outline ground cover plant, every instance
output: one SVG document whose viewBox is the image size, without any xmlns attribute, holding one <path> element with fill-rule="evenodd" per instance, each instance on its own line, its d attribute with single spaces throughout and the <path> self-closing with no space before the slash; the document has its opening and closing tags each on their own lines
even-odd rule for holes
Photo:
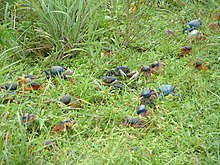
<svg viewBox="0 0 220 165">
<path fill-rule="evenodd" d="M 218 1 L 133 1 L 129 0 L 121 2 L 115 1 L 82 1 L 51 1 L 47 0 L 31 1 L 6 1 L 0 4 L 0 47 L 0 83 L 1 87 L 0 100 L 1 127 L 0 136 L 0 164 L 219 164 L 220 132 L 219 118 L 220 80 L 219 54 L 220 42 L 220 29 L 218 23 L 218 16 L 220 10 Z M 159 92 L 158 87 L 165 84 L 176 85 L 174 93 L 165 96 L 159 95 L 157 99 L 153 99 L 153 105 L 146 103 L 147 116 L 138 116 L 136 112 L 141 103 L 140 95 L 143 90 L 152 88 Z M 119 66 L 127 66 L 132 71 L 139 71 L 139 76 L 133 79 L 127 78 L 128 74 L 115 76 L 122 86 L 116 88 L 103 82 L 103 78 L 109 70 L 114 70 Z M 200 20 L 202 25 L 196 28 L 196 38 L 190 31 L 182 32 L 191 20 Z M 137 128 L 135 124 L 126 124 L 126 117 L 139 119 L 145 123 L 144 128 Z M 73 71 L 68 78 L 62 70 L 49 70 L 53 66 L 60 66 Z M 7 83 L 18 83 L 18 79 L 20 84 L 15 91 L 8 90 Z M 157 74 L 152 65 L 157 61 L 164 66 Z M 71 102 L 65 104 L 60 101 L 65 94 L 71 95 Z M 141 68 L 146 65 L 151 66 L 149 75 L 141 72 Z M 32 74 L 40 78 L 31 79 L 24 76 Z M 45 69 L 49 74 L 46 78 Z M 209 26 L 212 22 L 215 26 Z"/>
</svg>

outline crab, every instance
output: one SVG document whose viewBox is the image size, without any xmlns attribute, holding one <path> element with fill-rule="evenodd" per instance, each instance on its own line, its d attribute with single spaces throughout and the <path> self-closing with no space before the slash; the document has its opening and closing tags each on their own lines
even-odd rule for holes
<svg viewBox="0 0 220 165">
<path fill-rule="evenodd" d="M 128 77 L 130 81 L 135 80 L 139 77 L 139 72 L 137 71 L 131 71 L 130 73 L 130 68 L 126 66 L 118 66 L 114 71 L 113 69 L 107 72 L 106 76 L 123 76 L 121 77 L 126 78 Z"/>
<path fill-rule="evenodd" d="M 150 67 L 150 72 L 153 74 L 159 74 L 163 72 L 164 64 L 157 61 L 153 63 Z"/>
<path fill-rule="evenodd" d="M 190 46 L 185 46 L 181 48 L 181 53 L 179 55 L 180 57 L 184 57 L 185 55 L 189 55 L 192 50 L 192 47 Z"/>
<path fill-rule="evenodd" d="M 102 81 L 98 79 L 96 79 L 95 78 L 94 83 L 97 87 L 102 88 L 101 86 L 103 85 L 106 86 L 112 86 L 118 83 L 118 81 L 116 77 L 110 76 L 104 76 L 102 79 Z"/>
<path fill-rule="evenodd" d="M 140 99 L 141 104 L 145 105 L 148 104 L 153 104 L 153 100 L 157 99 L 158 97 L 158 92 L 154 89 L 145 89 L 145 91 L 144 89 L 140 95 L 140 97 L 141 101 Z"/>
<path fill-rule="evenodd" d="M 157 61 L 155 62 L 149 66 L 145 65 L 141 67 L 141 71 L 146 78 L 150 77 L 153 73 L 154 74 L 158 75 L 163 72 L 164 66 L 165 66 L 164 64 Z"/>
<path fill-rule="evenodd" d="M 209 24 L 209 28 L 212 30 L 219 30 L 220 28 L 220 22 L 219 20 L 218 24 L 212 23 Z"/>
<path fill-rule="evenodd" d="M 208 65 L 207 67 L 208 63 L 209 62 L 205 62 L 203 63 L 199 61 L 196 62 L 192 65 L 199 70 L 204 70 L 205 71 L 209 70 Z"/>
<path fill-rule="evenodd" d="M 33 114 L 27 113 L 26 112 L 22 118 L 22 123 L 30 123 L 34 121 L 35 119 L 35 115 Z"/>
<path fill-rule="evenodd" d="M 10 90 L 7 92 L 3 92 L 3 94 L 1 90 L 0 97 L 0 102 L 5 103 L 7 102 L 8 104 L 8 102 L 11 103 L 16 99 L 16 97 L 17 93 L 14 91 Z M 1 89 L 5 89 L 5 86 L 2 86 Z"/>
<path fill-rule="evenodd" d="M 203 40 L 207 40 L 206 39 L 205 35 L 197 30 L 194 30 L 190 32 L 188 38 L 188 39 L 190 42 L 191 44 L 192 41 L 196 43 L 199 41 Z"/>
<path fill-rule="evenodd" d="M 198 29 L 198 26 L 199 28 L 202 24 L 200 20 L 193 20 L 188 23 L 189 27 L 184 27 L 183 32 L 190 32 L 194 30 Z"/>
<path fill-rule="evenodd" d="M 124 120 L 119 124 L 126 126 L 131 126 L 135 128 L 144 128 L 148 126 L 146 122 L 147 121 L 142 120 L 138 118 L 131 118 L 127 116 L 126 115 L 126 120 L 122 119 Z"/>
<path fill-rule="evenodd" d="M 130 68 L 126 66 L 118 66 L 115 71 L 115 75 L 117 76 L 121 75 L 122 77 L 126 77 L 126 75 L 130 72 Z"/>
<path fill-rule="evenodd" d="M 160 95 L 165 96 L 170 95 L 168 94 L 176 95 L 174 92 L 174 91 L 176 87 L 176 84 L 175 86 L 169 85 L 162 85 L 158 87 L 159 91 L 160 91 Z"/>
<path fill-rule="evenodd" d="M 82 99 L 78 96 L 76 96 L 72 99 L 70 95 L 68 94 L 63 95 L 60 99 L 54 99 L 46 100 L 45 103 L 48 104 L 52 103 L 53 102 L 57 103 L 57 105 L 59 108 L 63 108 L 65 106 L 73 108 L 81 108 L 82 104 Z"/>
<path fill-rule="evenodd" d="M 146 105 L 143 105 L 143 104 L 137 107 L 137 115 L 144 117 L 144 116 L 148 116 L 150 113 L 151 112 L 146 110 Z"/>
<path fill-rule="evenodd" d="M 45 70 L 44 72 L 45 72 L 47 78 L 49 79 L 49 78 L 58 76 L 58 77 L 66 79 L 72 76 L 73 72 L 71 69 L 67 69 L 67 70 L 65 69 L 61 66 L 52 66 L 50 69 L 50 71 Z"/>
<path fill-rule="evenodd" d="M 37 82 L 35 82 L 36 79 L 34 75 L 27 75 L 23 77 L 18 77 L 17 79 L 19 86 L 23 88 L 24 91 L 26 91 L 39 90 L 41 88 L 41 84 Z"/>
<path fill-rule="evenodd" d="M 139 72 L 137 71 L 133 71 L 126 74 L 127 77 L 129 77 L 129 80 L 134 80 L 138 79 L 139 76 Z"/>
<path fill-rule="evenodd" d="M 8 83 L 2 86 L 0 86 L 1 89 L 5 89 L 9 91 L 13 91 L 17 90 L 18 84 L 16 83 Z"/>
<path fill-rule="evenodd" d="M 150 77 L 151 73 L 151 71 L 150 67 L 145 65 L 146 66 L 142 66 L 141 69 L 141 71 L 145 77 L 148 77 L 146 78 Z"/>
<path fill-rule="evenodd" d="M 63 95 L 61 99 L 60 100 L 60 101 L 69 107 L 78 108 L 80 108 L 82 103 L 82 101 L 77 95 L 73 100 L 72 102 L 71 100 L 71 96 L 68 94 L 64 95 Z"/>
<path fill-rule="evenodd" d="M 215 30 L 219 30 L 220 33 L 220 13 L 216 14 L 213 16 L 213 17 L 212 21 L 217 20 L 217 23 L 210 23 L 209 25 L 210 29 Z"/>
<path fill-rule="evenodd" d="M 75 120 L 64 120 L 64 121 L 59 124 L 60 125 L 55 125 L 52 131 L 52 135 L 56 134 L 54 133 L 56 132 L 60 133 L 68 128 L 71 128 L 75 126 L 78 122 Z"/>
</svg>

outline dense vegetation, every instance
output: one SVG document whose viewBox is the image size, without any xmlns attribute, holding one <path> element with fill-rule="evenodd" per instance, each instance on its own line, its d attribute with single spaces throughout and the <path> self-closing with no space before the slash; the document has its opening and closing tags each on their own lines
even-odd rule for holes
<svg viewBox="0 0 220 165">
<path fill-rule="evenodd" d="M 0 164 L 220 164 L 220 110 L 220 74 L 220 51 L 220 30 L 211 30 L 208 25 L 217 22 L 216 14 L 220 13 L 220 3 L 216 0 L 203 0 L 199 1 L 185 0 L 172 1 L 168 0 L 157 1 L 143 0 L 127 0 L 123 1 L 109 0 L 26 0 L 4 1 L 0 5 L 0 85 L 17 81 L 17 78 L 29 74 L 40 75 L 39 81 L 47 90 L 32 91 L 23 93 L 21 88 L 17 88 L 13 102 L 9 98 L 11 93 L 1 88 L 0 99 L 1 128 L 0 135 Z M 99 90 L 94 84 L 94 79 L 101 79 L 110 70 L 120 66 L 128 66 L 132 70 L 140 71 L 141 66 L 152 64 L 155 60 L 165 64 L 164 73 L 146 78 L 142 75 L 136 81 L 122 80 L 125 87 L 122 91 L 112 91 L 112 87 L 104 86 Z M 120 124 L 126 116 L 137 117 L 136 109 L 140 104 L 140 92 L 147 88 L 153 88 L 157 90 L 163 84 L 177 85 L 177 91 L 183 98 L 182 100 L 171 95 L 155 100 L 155 106 L 150 108 L 153 112 L 151 116 L 140 118 L 149 124 L 146 128 L 127 127 Z M 205 34 L 206 40 L 199 42 L 190 42 L 186 33 L 181 32 L 188 22 L 197 19 L 201 20 L 202 25 L 198 30 Z M 56 64 L 73 70 L 72 82 L 56 77 L 48 80 L 43 72 Z M 59 105 L 56 101 L 49 104 L 46 102 L 51 99 L 58 100 L 67 93 L 73 97 L 78 95 L 82 101 L 82 107 L 72 108 L 65 105 Z M 51 135 L 54 126 L 67 119 L 74 119 L 79 122 L 74 128 Z M 198 60 L 202 62 L 208 62 L 210 69 L 206 71 L 196 69 L 192 64 Z M 182 58 L 178 57 L 182 47 L 187 45 L 192 45 L 192 52 Z M 35 120 L 30 123 L 22 123 L 22 116 L 26 113 L 34 114 Z M 45 145 L 46 140 L 54 142 L 56 146 L 50 147 Z M 168 29 L 172 29 L 176 35 L 171 37 L 166 33 Z M 104 50 L 111 49 L 109 57 Z"/>
</svg>

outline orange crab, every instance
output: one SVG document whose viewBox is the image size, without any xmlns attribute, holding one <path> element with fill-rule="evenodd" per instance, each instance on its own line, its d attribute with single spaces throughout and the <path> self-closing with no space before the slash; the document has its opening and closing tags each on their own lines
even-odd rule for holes
<svg viewBox="0 0 220 165">
<path fill-rule="evenodd" d="M 199 61 L 198 61 L 192 65 L 199 70 L 203 70 L 206 71 L 210 69 L 206 66 L 208 63 L 209 62 L 205 62 L 203 63 Z"/>
<path fill-rule="evenodd" d="M 182 47 L 181 51 L 182 51 L 179 55 L 180 57 L 184 57 L 185 55 L 189 55 L 192 50 L 192 47 L 190 46 L 186 46 Z"/>
<path fill-rule="evenodd" d="M 56 134 L 54 133 L 56 132 L 60 133 L 65 130 L 65 129 L 70 128 L 77 124 L 78 122 L 75 120 L 66 120 L 62 122 L 58 125 L 55 125 L 52 131 L 52 135 Z"/>
<path fill-rule="evenodd" d="M 33 75 L 27 75 L 23 77 L 18 77 L 17 79 L 19 86 L 23 88 L 24 91 L 26 91 L 39 90 L 40 88 L 40 84 L 36 82 L 34 82 L 35 78 Z"/>
</svg>

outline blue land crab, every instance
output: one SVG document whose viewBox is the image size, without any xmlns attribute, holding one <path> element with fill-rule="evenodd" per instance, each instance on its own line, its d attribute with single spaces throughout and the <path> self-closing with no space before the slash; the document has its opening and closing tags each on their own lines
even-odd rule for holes
<svg viewBox="0 0 220 165">
<path fill-rule="evenodd" d="M 107 86 L 113 86 L 118 83 L 118 81 L 116 77 L 110 76 L 105 76 L 101 79 L 103 80 L 96 79 L 94 80 L 94 84 L 101 89 L 102 89 L 102 85 Z"/>
<path fill-rule="evenodd" d="M 174 91 L 176 87 L 176 84 L 175 86 L 169 85 L 162 85 L 158 87 L 159 91 L 160 91 L 160 95 L 165 96 L 170 95 L 168 94 L 176 95 L 174 92 Z"/>
<path fill-rule="evenodd" d="M 129 80 L 134 80 L 138 78 L 139 76 L 139 72 L 137 71 L 131 71 L 130 73 L 130 68 L 126 66 L 118 66 L 115 70 L 111 70 L 107 72 L 106 76 L 120 76 L 120 74 L 123 78 L 128 77 L 131 79 Z"/>
<path fill-rule="evenodd" d="M 17 80 L 20 87 L 25 91 L 37 90 L 42 89 L 41 86 L 41 84 L 37 82 L 36 81 L 37 78 L 33 75 L 26 75 L 23 77 L 18 77 Z"/>
<path fill-rule="evenodd" d="M 137 107 L 137 115 L 144 117 L 144 116 L 148 116 L 150 113 L 150 111 L 146 109 L 146 105 L 141 105 Z"/>
<path fill-rule="evenodd" d="M 45 70 L 44 72 L 45 72 L 47 78 L 50 79 L 48 78 L 59 76 L 61 78 L 67 79 L 67 78 L 72 76 L 73 72 L 71 69 L 65 69 L 61 66 L 52 66 L 49 71 Z"/>
<path fill-rule="evenodd" d="M 9 83 L 5 85 L 1 88 L 3 88 L 7 90 L 12 91 L 17 90 L 18 84 L 16 83 Z"/>
<path fill-rule="evenodd" d="M 126 115 L 126 120 L 122 119 L 124 120 L 119 124 L 127 126 L 131 126 L 135 128 L 144 128 L 148 126 L 148 124 L 146 123 L 147 122 L 138 118 L 131 118 L 127 116 Z"/>
<path fill-rule="evenodd" d="M 189 27 L 184 27 L 183 32 L 190 32 L 194 30 L 198 29 L 198 26 L 199 28 L 202 24 L 200 20 L 193 20 L 188 23 Z"/>
<path fill-rule="evenodd" d="M 145 105 L 148 104 L 154 104 L 153 101 L 154 100 L 158 98 L 158 92 L 154 89 L 145 89 L 145 91 L 144 89 L 140 95 L 140 100 L 141 104 Z"/>
<path fill-rule="evenodd" d="M 60 100 L 60 102 L 61 102 L 68 106 L 69 107 L 76 108 L 80 108 L 82 103 L 82 101 L 78 96 L 74 96 L 76 97 L 72 100 L 71 96 L 68 94 L 64 95 L 63 95 Z"/>
</svg>

